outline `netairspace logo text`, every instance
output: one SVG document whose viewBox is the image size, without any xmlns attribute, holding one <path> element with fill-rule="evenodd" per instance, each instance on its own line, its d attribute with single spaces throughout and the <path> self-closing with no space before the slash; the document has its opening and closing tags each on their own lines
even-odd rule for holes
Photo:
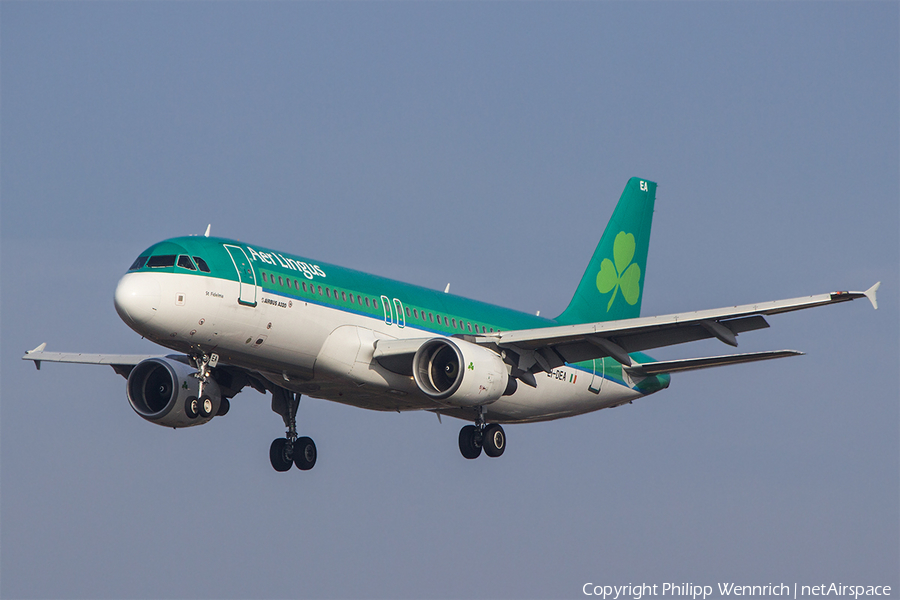
<svg viewBox="0 0 900 600">
<path fill-rule="evenodd" d="M 699 585 L 691 583 L 638 584 L 616 585 L 601 585 L 588 582 L 581 588 L 585 596 L 596 596 L 607 600 L 630 599 L 637 600 L 649 596 L 665 596 L 687 598 L 694 600 L 713 597 L 748 596 L 777 596 L 796 599 L 802 597 L 832 596 L 858 599 L 862 597 L 887 597 L 891 595 L 891 586 L 874 585 L 846 585 L 839 583 L 812 585 L 787 584 L 747 585 L 732 583 L 718 583 L 715 588 L 710 585 Z"/>
</svg>

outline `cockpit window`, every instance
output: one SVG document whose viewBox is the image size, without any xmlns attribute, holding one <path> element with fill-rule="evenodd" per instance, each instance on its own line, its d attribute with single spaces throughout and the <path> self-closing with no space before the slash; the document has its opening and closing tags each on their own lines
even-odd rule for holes
<svg viewBox="0 0 900 600">
<path fill-rule="evenodd" d="M 178 256 L 177 265 L 180 267 L 191 270 L 197 270 L 192 261 L 190 257 L 185 255 Z"/>
<path fill-rule="evenodd" d="M 143 267 L 147 260 L 147 256 L 141 256 L 136 259 L 132 265 L 127 269 L 130 271 L 138 270 Z"/>
<path fill-rule="evenodd" d="M 175 255 L 159 255 L 150 257 L 147 263 L 147 267 L 154 268 L 159 268 L 172 267 L 175 265 L 176 257 Z"/>
<path fill-rule="evenodd" d="M 211 271 L 208 265 L 205 260 L 198 256 L 194 256 L 193 258 L 200 270 L 200 271 L 208 273 Z"/>
</svg>

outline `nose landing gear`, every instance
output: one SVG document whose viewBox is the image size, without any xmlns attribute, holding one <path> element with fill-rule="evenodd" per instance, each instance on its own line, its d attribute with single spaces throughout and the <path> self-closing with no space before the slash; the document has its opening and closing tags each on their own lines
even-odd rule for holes
<svg viewBox="0 0 900 600">
<path fill-rule="evenodd" d="M 273 389 L 272 407 L 273 411 L 281 415 L 287 428 L 286 437 L 274 440 L 270 447 L 270 461 L 275 471 L 284 472 L 290 470 L 294 465 L 301 470 L 311 470 L 315 464 L 317 457 L 317 451 L 314 441 L 308 437 L 298 437 L 296 425 L 296 417 L 301 395 L 281 388 Z"/>
</svg>

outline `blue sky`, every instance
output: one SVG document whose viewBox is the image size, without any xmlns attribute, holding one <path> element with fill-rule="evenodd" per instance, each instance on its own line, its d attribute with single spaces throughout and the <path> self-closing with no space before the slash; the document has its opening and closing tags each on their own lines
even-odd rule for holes
<svg viewBox="0 0 900 600">
<path fill-rule="evenodd" d="M 896 3 L 32 3 L 0 4 L 0 348 L 0 596 L 33 598 L 211 597 L 576 597 L 584 583 L 698 582 L 900 585 L 900 410 L 898 404 L 900 245 L 900 9 Z M 552 317 L 566 306 L 626 180 L 633 175 L 659 182 L 643 305 L 645 316 L 882 285 L 877 313 L 865 301 L 773 317 L 770 329 L 741 335 L 741 351 L 797 348 L 805 357 L 677 375 L 668 390 L 632 405 L 557 422 L 507 427 L 509 448 L 501 460 L 464 461 L 455 446 L 459 422 L 426 414 L 381 414 L 304 399 L 299 430 L 315 439 L 321 456 L 313 472 L 276 474 L 268 464 L 267 445 L 284 431 L 267 398 L 250 390 L 236 397 L 229 414 L 195 430 L 171 431 L 143 422 L 126 403 L 123 379 L 105 367 L 46 365 L 39 373 L 18 357 L 41 342 L 58 351 L 149 353 L 157 351 L 119 321 L 111 302 L 117 280 L 139 252 L 158 240 L 203 230 L 403 280 Z M 660 360 L 726 353 L 717 341 L 652 352 Z"/>
</svg>

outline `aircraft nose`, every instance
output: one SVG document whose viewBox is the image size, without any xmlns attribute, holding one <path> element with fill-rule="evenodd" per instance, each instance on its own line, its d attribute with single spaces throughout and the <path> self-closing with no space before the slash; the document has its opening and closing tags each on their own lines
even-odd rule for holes
<svg viewBox="0 0 900 600">
<path fill-rule="evenodd" d="M 114 300 L 116 310 L 122 319 L 131 326 L 138 326 L 147 324 L 156 316 L 161 294 L 159 284 L 153 274 L 145 273 L 130 273 L 121 278 L 116 288 Z"/>
</svg>

